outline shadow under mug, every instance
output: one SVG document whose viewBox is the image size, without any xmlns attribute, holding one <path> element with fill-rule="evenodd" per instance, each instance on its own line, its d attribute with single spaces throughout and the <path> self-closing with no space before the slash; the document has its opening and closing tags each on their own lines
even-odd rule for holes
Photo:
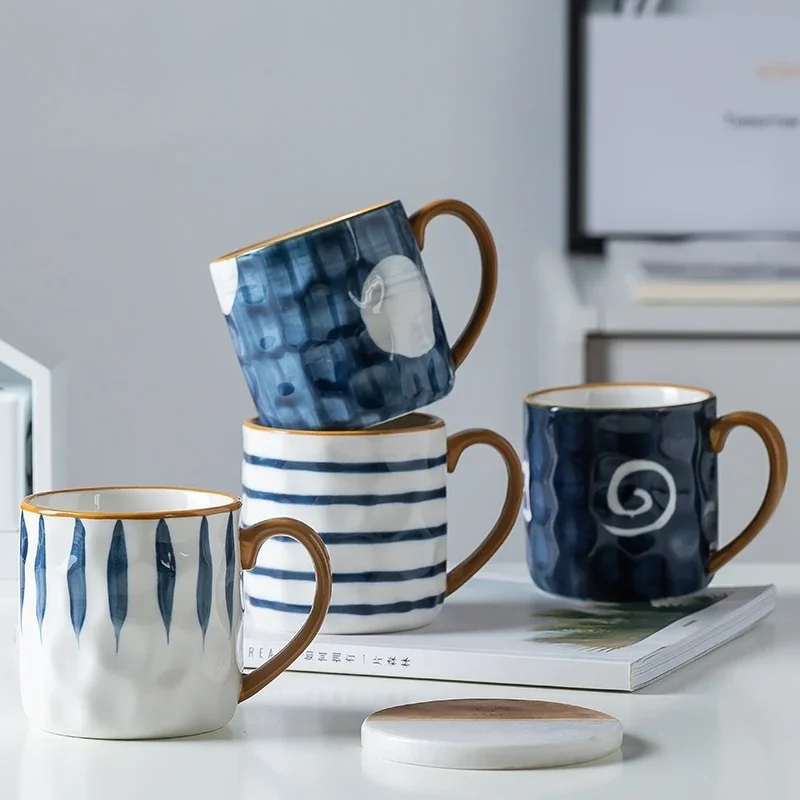
<svg viewBox="0 0 800 800">
<path fill-rule="evenodd" d="M 535 585 L 550 594 L 594 601 L 641 602 L 690 594 L 707 587 L 716 571 L 740 552 L 762 530 L 778 506 L 785 487 L 788 465 L 786 446 L 776 425 L 759 413 L 744 411 L 718 416 L 716 397 L 706 389 L 674 385 L 638 383 L 600 383 L 548 389 L 528 395 L 525 401 L 525 498 L 523 513 L 527 526 L 528 566 Z M 718 545 L 718 458 L 733 427 L 749 427 L 763 440 L 769 459 L 768 485 L 761 507 L 742 533 L 720 549 Z"/>
<path fill-rule="evenodd" d="M 427 625 L 436 617 L 446 596 L 458 589 L 491 559 L 515 525 L 522 499 L 522 473 L 519 459 L 508 440 L 486 429 L 471 429 L 447 436 L 443 420 L 426 414 L 415 413 L 362 432 L 306 432 L 264 428 L 251 419 L 243 425 L 243 519 L 249 524 L 278 516 L 294 516 L 317 529 L 330 554 L 333 576 L 332 600 L 321 633 L 348 634 L 406 630 Z M 447 571 L 447 476 L 455 469 L 464 449 L 481 443 L 496 449 L 505 463 L 508 479 L 504 504 L 495 525 L 474 552 L 456 567 Z M 263 547 L 255 568 L 245 576 L 245 626 L 273 632 L 296 629 L 296 618 L 309 612 L 312 576 L 305 553 L 291 539 L 276 536 Z"/>
<path fill-rule="evenodd" d="M 239 529 L 240 498 L 218 492 L 176 487 L 94 487 L 41 492 L 23 499 L 20 525 L 19 620 L 19 676 L 24 712 L 36 727 L 61 735 L 107 739 L 148 739 L 200 734 L 229 724 L 238 703 L 257 693 L 288 667 L 313 639 L 322 624 L 330 600 L 331 574 L 327 551 L 316 533 L 300 521 L 282 518 Z M 241 675 L 241 570 L 251 569 L 263 543 L 277 536 L 291 536 L 311 559 L 315 586 L 307 620 L 282 651 L 250 674 Z"/>
<path fill-rule="evenodd" d="M 453 387 L 455 369 L 464 361 L 484 327 L 494 301 L 497 279 L 496 248 L 489 228 L 478 212 L 459 200 L 435 200 L 408 217 L 400 201 L 389 202 L 320 223 L 246 247 L 215 260 L 209 268 L 235 351 L 261 423 L 270 427 L 304 430 L 361 429 L 411 412 L 447 396 Z M 439 215 L 453 215 L 466 223 L 479 244 L 482 274 L 479 297 L 465 329 L 451 349 L 421 256 L 427 224 Z"/>
</svg>

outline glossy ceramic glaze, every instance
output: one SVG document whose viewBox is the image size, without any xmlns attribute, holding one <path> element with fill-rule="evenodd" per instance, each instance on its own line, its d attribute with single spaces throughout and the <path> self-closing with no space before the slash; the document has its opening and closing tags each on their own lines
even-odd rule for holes
<svg viewBox="0 0 800 800">
<path fill-rule="evenodd" d="M 262 687 L 241 673 L 241 619 L 240 578 L 244 543 L 238 529 L 240 501 L 232 496 L 198 490 L 138 487 L 89 489 L 39 494 L 23 501 L 20 525 L 19 606 L 19 655 L 21 692 L 25 712 L 33 724 L 48 731 L 72 736 L 96 738 L 151 738 L 194 734 L 222 727 L 231 720 L 238 702 Z M 275 529 L 291 532 L 289 528 L 275 523 Z M 267 538 L 264 530 L 255 538 Z"/>
<path fill-rule="evenodd" d="M 249 524 L 279 516 L 294 516 L 318 530 L 329 551 L 333 572 L 332 600 L 322 632 L 336 634 L 402 630 L 426 625 L 436 616 L 446 595 L 460 586 L 490 558 L 511 530 L 521 503 L 521 466 L 510 444 L 493 432 L 476 429 L 447 437 L 443 421 L 427 415 L 414 414 L 363 432 L 307 433 L 264 428 L 250 421 L 243 426 L 243 520 Z M 500 451 L 510 475 L 506 502 L 497 524 L 471 558 L 447 573 L 447 477 L 466 446 L 485 443 Z M 308 613 L 313 583 L 307 556 L 291 539 L 278 537 L 264 544 L 255 569 L 245 576 L 247 615 L 254 625 L 269 630 L 295 630 L 298 616 Z"/>
<path fill-rule="evenodd" d="M 605 384 L 544 391 L 528 397 L 525 408 L 525 517 L 528 535 L 528 563 L 533 580 L 542 590 L 558 595 L 597 601 L 620 602 L 643 601 L 692 593 L 708 585 L 714 571 L 756 535 L 777 505 L 786 477 L 786 451 L 779 433 L 768 420 L 749 411 L 717 418 L 717 399 L 706 390 L 689 387 Z M 770 483 L 762 510 L 746 530 L 722 551 L 718 550 L 718 487 L 717 456 L 729 429 L 735 425 L 751 426 L 765 441 L 771 461 Z"/>
<path fill-rule="evenodd" d="M 449 212 L 467 220 L 482 245 L 484 274 L 479 303 L 468 327 L 469 348 L 462 348 L 464 357 L 485 323 L 494 294 L 497 264 L 490 232 L 473 210 L 457 201 L 440 201 L 415 231 L 401 203 L 397 201 L 331 221 L 230 254 L 211 263 L 211 275 L 235 350 L 262 425 L 303 430 L 359 429 L 401 415 L 441 399 L 451 391 L 459 360 L 451 350 L 421 257 L 422 232 L 429 217 Z"/>
</svg>

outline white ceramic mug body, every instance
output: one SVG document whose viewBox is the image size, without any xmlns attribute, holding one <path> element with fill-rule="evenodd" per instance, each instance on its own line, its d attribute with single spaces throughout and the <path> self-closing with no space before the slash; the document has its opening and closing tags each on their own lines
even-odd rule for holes
<svg viewBox="0 0 800 800">
<path fill-rule="evenodd" d="M 321 632 L 334 634 L 384 632 L 416 628 L 430 623 L 440 611 L 446 592 L 447 472 L 447 436 L 442 420 L 415 413 L 393 423 L 358 432 L 317 432 L 287 431 L 246 422 L 243 427 L 243 520 L 245 524 L 282 516 L 298 518 L 319 532 L 329 552 L 333 574 L 332 600 Z M 308 613 L 313 587 L 309 557 L 290 538 L 276 537 L 263 544 L 255 566 L 244 578 L 247 623 L 268 631 L 296 630 L 298 617 Z"/>
<path fill-rule="evenodd" d="M 98 738 L 152 738 L 195 734 L 219 728 L 230 722 L 239 700 L 241 651 L 240 561 L 238 535 L 239 499 L 227 495 L 195 490 L 142 488 L 63 491 L 37 496 L 35 507 L 23 505 L 20 527 L 20 588 L 19 655 L 22 701 L 29 720 L 38 727 L 58 734 Z M 67 516 L 43 507 L 50 504 L 75 512 Z"/>
</svg>

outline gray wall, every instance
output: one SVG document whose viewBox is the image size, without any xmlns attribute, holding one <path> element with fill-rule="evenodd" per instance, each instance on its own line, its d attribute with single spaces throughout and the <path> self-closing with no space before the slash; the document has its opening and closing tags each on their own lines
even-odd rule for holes
<svg viewBox="0 0 800 800">
<path fill-rule="evenodd" d="M 240 422 L 253 412 L 210 283 L 207 262 L 230 249 L 322 218 L 395 197 L 410 210 L 438 196 L 457 196 L 481 210 L 496 235 L 501 272 L 495 311 L 483 336 L 459 373 L 455 393 L 437 406 L 452 432 L 466 426 L 490 426 L 521 445 L 521 397 L 530 387 L 528 278 L 537 249 L 560 245 L 562 226 L 564 4 L 558 0 L 435 0 L 310 2 L 162 0 L 158 3 L 46 0 L 7 7 L 0 33 L 0 75 L 4 75 L 0 179 L 0 337 L 4 309 L 23 310 L 30 324 L 67 354 L 70 385 L 69 478 L 73 484 L 145 482 L 202 485 L 236 492 L 239 484 Z M 425 259 L 452 340 L 469 314 L 478 285 L 478 251 L 458 221 L 439 220 L 429 230 Z M 499 459 L 467 454 L 451 484 L 451 556 L 460 557 L 486 533 L 500 503 L 502 480 Z M 502 556 L 522 557 L 520 529 Z"/>
</svg>

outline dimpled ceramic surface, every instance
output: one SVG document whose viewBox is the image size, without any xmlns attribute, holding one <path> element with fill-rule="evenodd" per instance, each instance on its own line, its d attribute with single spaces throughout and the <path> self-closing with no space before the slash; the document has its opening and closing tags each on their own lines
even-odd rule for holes
<svg viewBox="0 0 800 800">
<path fill-rule="evenodd" d="M 700 401 L 666 408 L 591 409 L 526 404 L 525 462 L 527 495 L 523 511 L 527 525 L 527 554 L 530 573 L 538 587 L 553 594 L 591 600 L 615 602 L 643 601 L 687 594 L 709 585 L 708 560 L 717 543 L 717 457 L 709 448 L 709 428 L 717 413 L 714 396 Z"/>
<path fill-rule="evenodd" d="M 368 756 L 423 766 L 457 769 L 518 769 L 563 766 L 598 759 L 618 750 L 622 742 L 622 725 L 617 719 L 601 712 L 566 704 L 540 701 L 492 699 L 455 699 L 419 703 L 385 709 L 369 716 L 361 726 L 362 748 Z"/>
<path fill-rule="evenodd" d="M 260 419 L 265 426 L 306 430 L 362 428 L 425 406 L 447 395 L 453 386 L 454 368 L 444 329 L 403 204 L 396 202 L 277 242 L 250 253 L 216 261 L 211 266 L 211 274 L 237 356 Z"/>
<path fill-rule="evenodd" d="M 238 511 L 168 519 L 100 519 L 47 516 L 25 511 L 21 516 L 19 652 L 21 692 L 25 712 L 33 724 L 48 731 L 73 736 L 99 738 L 153 738 L 197 733 L 223 727 L 233 716 L 240 694 L 241 614 L 237 521 Z"/>
<path fill-rule="evenodd" d="M 332 600 L 321 633 L 361 633 L 409 629 L 427 624 L 437 615 L 443 602 L 446 582 L 447 480 L 445 428 L 438 423 L 420 430 L 382 434 L 307 434 L 243 425 L 243 523 L 248 524 L 275 517 L 291 516 L 313 526 L 329 550 L 333 576 Z M 262 545 L 255 568 L 244 575 L 244 582 L 248 621 L 267 630 L 295 631 L 309 610 L 314 589 L 313 574 L 307 553 L 289 537 L 276 537 Z M 435 419 L 413 414 L 410 420 Z"/>
</svg>

